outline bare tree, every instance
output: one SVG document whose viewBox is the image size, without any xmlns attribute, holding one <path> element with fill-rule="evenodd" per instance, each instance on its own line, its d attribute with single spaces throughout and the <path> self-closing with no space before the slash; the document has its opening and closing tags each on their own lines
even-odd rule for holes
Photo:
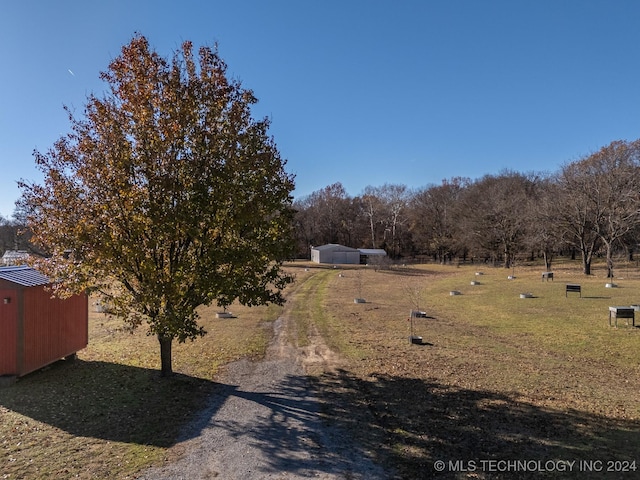
<svg viewBox="0 0 640 480">
<path fill-rule="evenodd" d="M 410 230 L 412 234 L 414 244 L 423 252 L 434 256 L 441 262 L 463 250 L 459 237 L 456 233 L 456 205 L 461 194 L 469 183 L 469 179 L 455 178 L 450 181 L 444 180 L 441 185 L 428 187 L 418 191 L 412 196 L 409 208 Z"/>
<path fill-rule="evenodd" d="M 562 236 L 557 224 L 555 214 L 557 208 L 556 204 L 559 198 L 557 185 L 550 176 L 537 176 L 535 187 L 528 198 L 528 202 L 526 210 L 526 216 L 530 220 L 526 226 L 527 232 L 524 241 L 525 247 L 531 250 L 532 257 L 537 254 L 542 255 L 547 271 L 551 270 L 553 255 L 558 252 L 562 244 Z"/>
<path fill-rule="evenodd" d="M 337 182 L 313 193 L 306 197 L 296 202 L 295 206 L 297 210 L 296 223 L 298 234 L 303 236 L 304 240 L 299 240 L 299 244 L 305 241 L 312 245 L 318 245 L 328 243 L 340 243 L 348 245 L 358 245 L 362 242 L 356 232 L 360 231 L 359 220 L 361 209 L 359 199 L 354 199 L 349 196 L 341 183 Z"/>
<path fill-rule="evenodd" d="M 405 185 L 391 184 L 386 184 L 378 189 L 379 198 L 382 204 L 385 215 L 385 243 L 391 246 L 387 248 L 392 257 L 397 257 L 400 252 L 399 233 L 399 228 L 407 222 L 407 207 L 410 196 L 410 193 Z"/>
<path fill-rule="evenodd" d="M 592 183 L 589 175 L 585 175 L 579 163 L 573 162 L 564 165 L 558 174 L 557 181 L 558 186 L 556 202 L 552 205 L 557 223 L 560 229 L 563 240 L 580 251 L 584 275 L 590 275 L 593 256 L 600 246 L 600 238 L 597 232 L 597 225 L 601 220 L 601 214 L 598 202 L 594 203 L 591 198 Z"/>
<path fill-rule="evenodd" d="M 573 234 L 573 240 L 580 247 L 583 257 L 584 274 L 589 274 L 592 256 L 600 244 L 605 247 L 607 262 L 607 277 L 612 278 L 614 274 L 613 252 L 616 244 L 622 246 L 622 240 L 640 223 L 640 142 L 615 141 L 587 157 L 564 167 L 560 177 L 564 190 L 565 205 L 571 206 L 572 217 L 565 216 L 565 228 Z"/>
<path fill-rule="evenodd" d="M 380 190 L 378 187 L 366 186 L 361 197 L 364 214 L 368 220 L 369 227 L 371 238 L 371 248 L 377 248 L 377 230 L 382 221 L 381 219 L 383 207 L 380 197 Z"/>
<path fill-rule="evenodd" d="M 496 177 L 488 175 L 470 185 L 461 197 L 458 214 L 461 222 L 461 227 L 466 235 L 466 241 L 469 246 L 478 253 L 488 255 L 495 260 L 501 259 L 505 268 L 510 268 L 516 256 L 523 248 L 523 241 L 529 220 L 526 215 L 526 206 L 533 187 L 531 180 L 525 175 L 510 171 L 505 171 Z"/>
</svg>

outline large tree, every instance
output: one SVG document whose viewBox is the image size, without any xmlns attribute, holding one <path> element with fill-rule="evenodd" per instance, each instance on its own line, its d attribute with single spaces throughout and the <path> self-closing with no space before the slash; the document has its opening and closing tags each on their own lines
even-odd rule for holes
<svg viewBox="0 0 640 480">
<path fill-rule="evenodd" d="M 301 230 L 306 232 L 309 242 L 314 246 L 330 243 L 341 243 L 349 245 L 351 233 L 348 228 L 347 219 L 351 212 L 352 201 L 341 183 L 337 182 L 313 193 L 297 202 L 296 206 L 298 210 L 297 221 L 305 223 Z"/>
<path fill-rule="evenodd" d="M 459 253 L 464 252 L 463 239 L 457 230 L 456 207 L 460 197 L 471 182 L 471 180 L 457 177 L 450 180 L 443 180 L 442 185 L 433 185 L 416 192 L 411 200 L 409 209 L 410 225 L 411 232 L 414 238 L 414 243 L 422 253 L 430 254 L 442 263 Z"/>
<path fill-rule="evenodd" d="M 237 300 L 246 305 L 284 302 L 281 290 L 292 279 L 281 269 L 282 261 L 290 256 L 294 244 L 291 235 L 293 177 L 284 171 L 285 164 L 268 132 L 269 120 L 253 120 L 250 107 L 257 102 L 252 92 L 227 77 L 226 66 L 216 50 L 204 46 L 194 55 L 192 43 L 187 42 L 167 60 L 154 51 L 144 36 L 136 35 L 100 76 L 110 87 L 102 98 L 90 95 L 82 119 L 69 114 L 72 132 L 59 139 L 47 153 L 34 152 L 35 160 L 45 177 L 42 184 L 22 182 L 22 203 L 28 213 L 35 240 L 49 253 L 38 265 L 68 291 L 93 290 L 105 296 L 113 312 L 135 327 L 146 320 L 150 333 L 157 335 L 160 345 L 162 374 L 172 373 L 171 350 L 173 340 L 192 340 L 205 333 L 198 321 L 197 307 L 215 302 L 224 307 Z"/>
<path fill-rule="evenodd" d="M 524 247 L 530 249 L 532 258 L 537 254 L 542 255 L 545 265 L 545 270 L 549 271 L 552 267 L 552 261 L 554 254 L 560 251 L 563 245 L 563 231 L 557 226 L 558 210 L 558 203 L 561 197 L 559 185 L 549 175 L 541 175 L 527 200 L 525 214 L 528 219 L 524 241 Z"/>
<path fill-rule="evenodd" d="M 615 141 L 581 160 L 564 167 L 559 177 L 565 200 L 561 203 L 570 207 L 562 219 L 562 224 L 572 240 L 581 250 L 583 258 L 584 274 L 590 274 L 591 258 L 601 243 L 606 251 L 607 277 L 613 277 L 613 252 L 616 245 L 622 246 L 622 240 L 635 229 L 640 221 L 640 142 Z"/>
<path fill-rule="evenodd" d="M 383 207 L 380 195 L 380 188 L 370 186 L 366 186 L 361 197 L 362 211 L 367 220 L 371 239 L 371 248 L 377 248 L 377 227 L 382 224 L 382 211 Z"/>
<path fill-rule="evenodd" d="M 397 184 L 385 184 L 377 190 L 378 198 L 381 203 L 384 216 L 385 232 L 385 243 L 387 252 L 395 259 L 400 255 L 401 251 L 400 241 L 401 237 L 400 227 L 404 225 L 407 221 L 407 207 L 412 194 L 405 185 Z"/>
<path fill-rule="evenodd" d="M 502 258 L 504 267 L 511 268 L 517 254 L 522 251 L 526 228 L 529 221 L 526 215 L 526 207 L 535 185 L 535 180 L 530 177 L 513 171 L 505 170 L 496 176 L 487 175 L 471 184 L 463 193 L 459 202 L 457 215 L 461 224 L 461 228 L 465 232 L 467 245 L 478 254 L 487 254 L 495 259 Z"/>
</svg>

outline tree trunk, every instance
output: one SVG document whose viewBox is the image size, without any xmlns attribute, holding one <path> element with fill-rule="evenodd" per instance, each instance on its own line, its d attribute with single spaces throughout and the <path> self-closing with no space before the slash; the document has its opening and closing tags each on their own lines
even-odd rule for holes
<svg viewBox="0 0 640 480">
<path fill-rule="evenodd" d="M 161 364 L 161 376 L 166 377 L 172 375 L 172 337 L 164 337 L 158 334 L 158 339 L 160 344 Z"/>
<path fill-rule="evenodd" d="M 610 244 L 606 244 L 606 256 L 607 274 L 607 278 L 612 278 L 614 277 L 613 270 L 613 263 L 612 248 Z"/>
<path fill-rule="evenodd" d="M 582 252 L 583 268 L 583 272 L 586 276 L 591 274 L 591 256 L 586 253 L 587 252 Z"/>
<path fill-rule="evenodd" d="M 374 249 L 376 248 L 375 235 L 375 225 L 373 220 L 373 216 L 371 216 L 370 219 L 370 227 L 372 243 L 372 248 Z"/>
<path fill-rule="evenodd" d="M 504 248 L 503 254 L 504 262 L 504 268 L 511 268 L 512 264 L 513 264 L 512 259 L 510 252 L 508 248 Z"/>
<path fill-rule="evenodd" d="M 543 256 L 545 265 L 545 269 L 546 271 L 550 271 L 551 269 L 551 254 L 548 254 L 546 250 L 544 251 L 543 252 Z"/>
<path fill-rule="evenodd" d="M 595 249 L 595 245 L 592 243 L 589 245 L 582 241 L 581 240 L 580 249 L 582 258 L 583 268 L 583 273 L 586 275 L 591 275 L 591 265 L 593 253 Z"/>
</svg>

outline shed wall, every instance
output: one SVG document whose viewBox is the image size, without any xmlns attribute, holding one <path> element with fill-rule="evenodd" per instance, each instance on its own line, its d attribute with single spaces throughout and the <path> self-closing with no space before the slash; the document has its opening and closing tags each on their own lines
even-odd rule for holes
<svg viewBox="0 0 640 480">
<path fill-rule="evenodd" d="M 86 295 L 77 295 L 67 299 L 51 298 L 51 292 L 46 291 L 43 286 L 28 288 L 24 290 L 23 311 L 23 349 L 22 364 L 17 375 L 24 375 L 72 354 L 86 347 L 88 342 L 88 299 Z"/>
<path fill-rule="evenodd" d="M 334 263 L 333 261 L 333 257 L 334 253 L 333 250 L 327 249 L 325 250 L 319 250 L 319 258 L 318 262 L 321 263 Z"/>
<path fill-rule="evenodd" d="M 17 358 L 17 346 L 18 342 L 17 333 L 18 302 L 16 290 L 4 288 L 0 290 L 0 375 L 13 374 L 18 371 Z M 9 299 L 9 303 L 5 303 L 4 298 Z"/>
</svg>

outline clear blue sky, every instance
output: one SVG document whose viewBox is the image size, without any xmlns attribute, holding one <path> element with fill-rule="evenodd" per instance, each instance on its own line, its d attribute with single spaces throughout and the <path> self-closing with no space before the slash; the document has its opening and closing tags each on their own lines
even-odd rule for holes
<svg viewBox="0 0 640 480">
<path fill-rule="evenodd" d="M 564 162 L 572 161 L 618 139 L 640 138 L 640 1 L 630 0 L 314 0 L 109 0 L 3 1 L 0 16 L 0 167 L 0 214 L 9 217 L 20 194 L 15 182 L 20 179 L 40 181 L 31 151 L 45 151 L 70 128 L 62 105 L 68 105 L 81 115 L 87 94 L 106 91 L 98 76 L 137 31 L 146 36 L 157 51 L 167 58 L 185 40 L 211 47 L 216 41 L 231 75 L 253 90 L 260 101 L 253 115 L 272 117 L 272 133 L 290 172 L 296 174 L 296 198 L 340 181 L 351 195 L 357 195 L 367 186 L 397 183 L 420 188 L 456 176 L 476 178 L 508 168 L 521 172 L 557 170 Z"/>
</svg>

